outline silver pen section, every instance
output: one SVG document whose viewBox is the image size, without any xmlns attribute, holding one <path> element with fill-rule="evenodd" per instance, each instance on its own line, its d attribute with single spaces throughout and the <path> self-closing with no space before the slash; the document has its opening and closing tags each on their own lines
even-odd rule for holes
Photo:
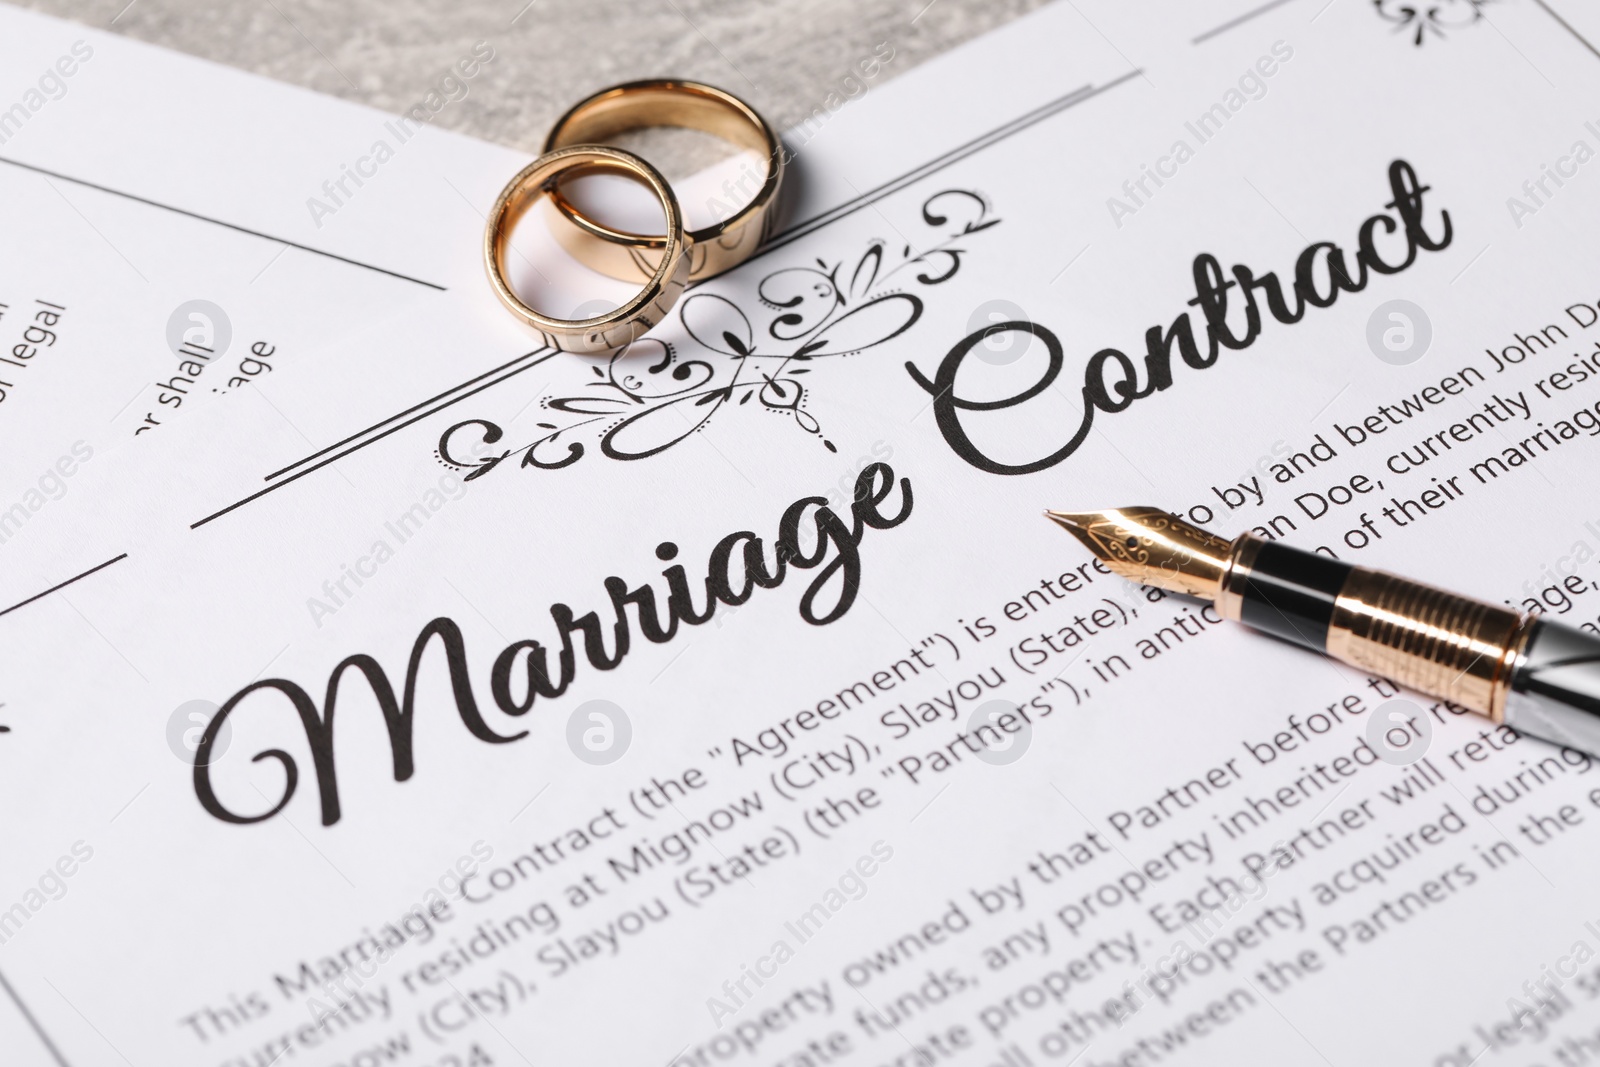
<svg viewBox="0 0 1600 1067">
<path fill-rule="evenodd" d="M 1535 619 L 1518 662 L 1514 663 L 1502 721 L 1516 730 L 1592 754 L 1600 754 L 1600 637 L 1545 619 Z"/>
</svg>

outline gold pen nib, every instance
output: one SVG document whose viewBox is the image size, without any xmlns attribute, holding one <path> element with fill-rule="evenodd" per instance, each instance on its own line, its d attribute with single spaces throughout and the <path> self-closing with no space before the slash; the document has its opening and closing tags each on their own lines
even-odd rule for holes
<svg viewBox="0 0 1600 1067">
<path fill-rule="evenodd" d="M 1087 512 L 1045 511 L 1046 516 L 1070 532 L 1108 568 L 1120 576 L 1139 583 L 1212 600 L 1217 599 L 1232 551 L 1232 543 L 1192 525 L 1174 515 L 1153 507 L 1134 507 Z"/>
</svg>

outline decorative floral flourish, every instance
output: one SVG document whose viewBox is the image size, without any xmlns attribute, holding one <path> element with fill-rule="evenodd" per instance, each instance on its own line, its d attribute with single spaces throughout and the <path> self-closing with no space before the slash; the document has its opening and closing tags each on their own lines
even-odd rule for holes
<svg viewBox="0 0 1600 1067">
<path fill-rule="evenodd" d="M 588 363 L 587 383 L 541 398 L 540 406 L 554 415 L 537 426 L 547 432 L 531 442 L 497 452 L 481 447 L 499 443 L 504 431 L 492 422 L 476 418 L 453 425 L 441 437 L 436 455 L 447 466 L 470 471 L 465 480 L 478 478 L 519 452 L 522 466 L 556 470 L 580 461 L 597 435 L 600 452 L 614 460 L 636 460 L 662 453 L 705 427 L 723 408 L 747 406 L 784 417 L 836 453 L 809 405 L 815 361 L 858 354 L 903 334 L 921 317 L 922 299 L 901 287 L 940 285 L 956 275 L 962 266 L 966 239 L 999 223 L 986 199 L 976 192 L 950 188 L 927 198 L 920 211 L 924 224 L 944 234 L 926 250 L 905 245 L 897 257 L 882 239 L 873 239 L 853 266 L 842 260 L 781 269 L 761 279 L 756 293 L 765 310 L 753 317 L 731 300 L 713 293 L 692 293 L 679 304 L 678 317 L 695 350 L 690 359 L 675 344 L 647 336 L 602 363 Z"/>
<path fill-rule="evenodd" d="M 1443 40 L 1448 33 L 1477 23 L 1485 18 L 1482 7 L 1493 0 L 1435 0 L 1431 2 L 1408 2 L 1404 0 L 1372 0 L 1380 17 L 1395 24 L 1395 33 L 1413 33 L 1413 44 L 1420 47 L 1430 34 Z"/>
</svg>

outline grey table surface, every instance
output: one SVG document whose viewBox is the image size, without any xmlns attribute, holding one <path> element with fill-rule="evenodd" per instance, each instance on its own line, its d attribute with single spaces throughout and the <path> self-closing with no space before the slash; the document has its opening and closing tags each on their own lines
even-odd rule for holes
<svg viewBox="0 0 1600 1067">
<path fill-rule="evenodd" d="M 1045 0 L 566 0 L 250 0 L 205 4 L 192 0 L 25 0 L 23 6 L 395 113 L 414 106 L 481 40 L 494 48 L 494 58 L 468 85 L 468 96 L 439 111 L 435 125 L 535 153 L 552 121 L 574 101 L 609 84 L 646 77 L 687 77 L 723 87 L 749 101 L 782 131 L 849 87 L 846 79 L 885 42 L 895 54 L 877 83 L 1041 5 Z M 720 151 L 692 137 L 658 136 L 638 144 L 672 177 L 715 159 Z"/>
</svg>

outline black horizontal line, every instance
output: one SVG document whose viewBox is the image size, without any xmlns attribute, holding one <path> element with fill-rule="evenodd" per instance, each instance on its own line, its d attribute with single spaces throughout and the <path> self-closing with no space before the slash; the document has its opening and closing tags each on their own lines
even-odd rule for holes
<svg viewBox="0 0 1600 1067">
<path fill-rule="evenodd" d="M 263 481 L 269 481 L 360 437 L 448 395 L 456 390 L 464 388 L 532 356 L 547 352 L 548 345 L 520 355 L 516 358 L 466 381 L 453 386 L 440 393 L 374 424 L 265 476 Z"/>
<path fill-rule="evenodd" d="M 447 287 L 399 273 L 388 269 L 248 228 L 240 225 L 106 186 L 12 159 L 0 157 L 0 162 L 184 216 L 206 222 L 307 252 L 441 291 L 446 291 Z"/>
<path fill-rule="evenodd" d="M 1191 40 L 1191 44 L 1196 45 L 1259 16 L 1277 7 L 1289 2 L 1289 0 L 1270 0 L 1268 2 L 1195 37 Z"/>
<path fill-rule="evenodd" d="M 68 1067 L 67 1062 L 53 1041 L 43 1029 L 32 1012 L 24 1003 L 4 975 L 0 973 L 0 988 L 3 988 L 29 1025 L 33 1030 L 59 1067 Z"/>
<path fill-rule="evenodd" d="M 525 371 L 560 352 L 552 350 L 543 357 L 515 367 L 500 377 L 453 397 L 447 401 L 390 427 L 382 432 L 306 467 L 284 479 L 257 491 L 191 524 L 190 529 L 196 529 L 250 502 L 287 485 L 315 471 L 443 409 Z M 408 410 L 414 411 L 423 404 Z"/>
<path fill-rule="evenodd" d="M 34 602 L 101 570 L 123 559 L 129 555 L 125 552 L 41 592 L 0 611 L 0 617 Z"/>
<path fill-rule="evenodd" d="M 1142 70 L 1133 70 L 1102 86 L 1085 85 L 969 141 L 904 174 L 812 218 L 795 224 L 776 235 L 744 262 L 750 262 L 854 213 L 915 182 L 947 167 L 1079 103 L 1092 98 L 1141 74 Z"/>
<path fill-rule="evenodd" d="M 1548 14 L 1593 54 L 1600 58 L 1600 51 L 1560 15 L 1543 0 L 1534 0 L 1534 2 Z"/>
</svg>

